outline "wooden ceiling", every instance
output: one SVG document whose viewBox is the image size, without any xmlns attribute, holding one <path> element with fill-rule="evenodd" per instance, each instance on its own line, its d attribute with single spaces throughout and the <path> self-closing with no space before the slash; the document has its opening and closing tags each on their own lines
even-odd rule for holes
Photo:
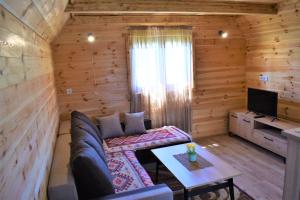
<svg viewBox="0 0 300 200">
<path fill-rule="evenodd" d="M 277 5 L 280 0 L 70 0 L 65 10 L 67 12 L 78 14 L 111 14 L 115 15 L 150 14 L 169 14 L 192 15 L 218 14 L 227 15 L 263 14 L 277 14 Z"/>
<path fill-rule="evenodd" d="M 69 0 L 8 0 L 0 0 L 0 6 L 2 6 L 33 30 L 40 36 L 47 41 L 51 41 L 55 37 L 62 27 L 68 18 L 68 14 L 64 12 L 64 10 Z"/>
<path fill-rule="evenodd" d="M 283 1 L 284 0 L 224 0 L 224 2 L 246 2 L 250 3 L 248 2 L 252 3 L 250 2 L 255 3 L 279 3 Z M 213 1 L 219 1 L 217 0 L 210 0 Z M 205 0 L 200 0 L 203 1 Z"/>
</svg>

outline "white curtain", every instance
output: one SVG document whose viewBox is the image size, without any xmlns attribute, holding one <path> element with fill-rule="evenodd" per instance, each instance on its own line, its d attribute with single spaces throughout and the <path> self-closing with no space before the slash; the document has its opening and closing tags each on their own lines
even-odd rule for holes
<svg viewBox="0 0 300 200">
<path fill-rule="evenodd" d="M 188 132 L 191 132 L 191 103 L 193 80 L 192 37 L 192 30 L 188 27 L 141 27 L 138 29 L 131 29 L 129 37 L 131 88 L 131 112 L 144 111 L 151 120 L 154 127 L 160 127 L 164 125 L 174 125 Z"/>
</svg>

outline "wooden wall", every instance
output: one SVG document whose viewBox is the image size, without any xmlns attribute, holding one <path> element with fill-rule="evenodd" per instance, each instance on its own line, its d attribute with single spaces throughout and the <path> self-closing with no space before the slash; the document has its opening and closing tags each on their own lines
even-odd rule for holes
<svg viewBox="0 0 300 200">
<path fill-rule="evenodd" d="M 51 50 L 49 43 L 48 30 L 36 15 L 36 8 L 32 1 L 0 1 L 0 12 L 0 199 L 45 199 L 48 173 L 51 164 L 53 147 L 57 130 L 59 119 L 55 85 L 54 80 Z M 22 7 L 29 2 L 31 3 L 21 16 L 18 13 L 23 11 L 24 7 Z M 20 20 L 16 17 L 14 15 L 18 16 Z"/>
<path fill-rule="evenodd" d="M 300 122 L 300 0 L 291 0 L 289 1 L 285 1 L 279 5 L 279 14 L 275 16 L 250 16 L 240 17 L 238 20 L 240 27 L 243 31 L 247 40 L 247 52 L 246 61 L 247 65 L 246 72 L 246 77 L 247 87 L 251 87 L 272 90 L 279 92 L 280 99 L 279 104 L 279 116 Z M 269 75 L 269 82 L 265 83 L 259 80 L 259 74 L 264 74 Z"/>
<path fill-rule="evenodd" d="M 80 110 L 92 116 L 109 114 L 115 111 L 125 112 L 129 110 L 129 98 L 125 42 L 128 26 L 137 25 L 193 25 L 195 53 L 195 85 L 193 101 L 193 134 L 195 138 L 210 135 L 227 133 L 228 110 L 245 106 L 245 86 L 277 90 L 280 94 L 279 114 L 284 117 L 300 122 L 300 33 L 299 0 L 290 0 L 280 4 L 278 16 L 250 16 L 242 17 L 218 16 L 76 16 L 68 21 L 61 33 L 52 44 L 53 55 L 55 64 L 55 71 L 53 75 L 53 67 L 49 43 L 59 31 L 68 17 L 63 11 L 68 0 L 34 1 L 0 0 L 0 149 L 0 199 L 44 199 L 46 195 L 46 186 L 58 121 L 58 113 L 65 117 L 73 110 Z M 86 42 L 86 35 L 90 31 L 96 35 L 96 41 L 93 45 Z M 216 33 L 221 29 L 229 32 L 229 39 L 220 39 Z M 262 83 L 257 79 L 261 73 L 270 75 L 269 83 Z M 66 95 L 66 88 L 73 88 L 73 95 Z M 56 98 L 56 91 L 58 95 L 58 104 Z"/>
<path fill-rule="evenodd" d="M 55 64 L 55 75 L 60 111 L 63 117 L 67 117 L 72 110 L 80 110 L 92 116 L 109 114 L 115 111 L 125 112 L 129 110 L 129 96 L 127 75 L 126 52 L 125 43 L 128 26 L 141 25 L 189 25 L 193 26 L 195 53 L 195 86 L 193 104 L 193 137 L 227 133 L 227 120 L 228 110 L 244 106 L 245 102 L 245 41 L 242 36 L 235 21 L 236 17 L 224 16 L 75 16 L 67 22 L 59 35 L 52 44 L 53 55 Z M 86 40 L 87 32 L 92 32 L 96 37 L 96 41 L 91 45 Z M 229 32 L 229 39 L 222 39 L 217 35 L 221 29 Z M 66 95 L 66 88 L 73 88 L 73 95 Z"/>
</svg>

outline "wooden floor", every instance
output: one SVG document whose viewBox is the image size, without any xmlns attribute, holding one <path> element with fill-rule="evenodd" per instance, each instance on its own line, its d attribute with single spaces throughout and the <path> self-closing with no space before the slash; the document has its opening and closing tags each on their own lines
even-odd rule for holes
<svg viewBox="0 0 300 200">
<path fill-rule="evenodd" d="M 281 200 L 282 198 L 284 177 L 284 169 L 285 165 L 283 160 L 284 159 L 251 143 L 244 140 L 236 136 L 231 137 L 226 135 L 217 136 L 199 139 L 196 142 L 203 146 L 204 146 L 242 172 L 242 175 L 234 179 L 234 183 L 252 197 L 257 200 Z"/>
</svg>

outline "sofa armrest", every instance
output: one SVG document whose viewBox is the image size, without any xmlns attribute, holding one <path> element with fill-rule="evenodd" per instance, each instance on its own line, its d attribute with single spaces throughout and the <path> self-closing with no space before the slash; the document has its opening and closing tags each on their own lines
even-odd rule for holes
<svg viewBox="0 0 300 200">
<path fill-rule="evenodd" d="M 66 200 L 64 199 L 76 200 L 78 199 L 77 192 L 72 172 L 69 164 L 70 156 L 70 150 L 71 134 L 62 134 L 64 135 L 59 135 L 56 141 L 55 149 L 53 157 L 53 160 L 49 177 L 48 190 L 48 199 L 51 200 Z"/>
<path fill-rule="evenodd" d="M 143 188 L 126 192 L 122 192 L 120 193 L 109 195 L 95 199 L 96 200 L 126 200 L 130 199 L 137 200 L 173 200 L 173 193 L 171 189 L 165 184 L 160 184 L 154 186 Z"/>
</svg>

